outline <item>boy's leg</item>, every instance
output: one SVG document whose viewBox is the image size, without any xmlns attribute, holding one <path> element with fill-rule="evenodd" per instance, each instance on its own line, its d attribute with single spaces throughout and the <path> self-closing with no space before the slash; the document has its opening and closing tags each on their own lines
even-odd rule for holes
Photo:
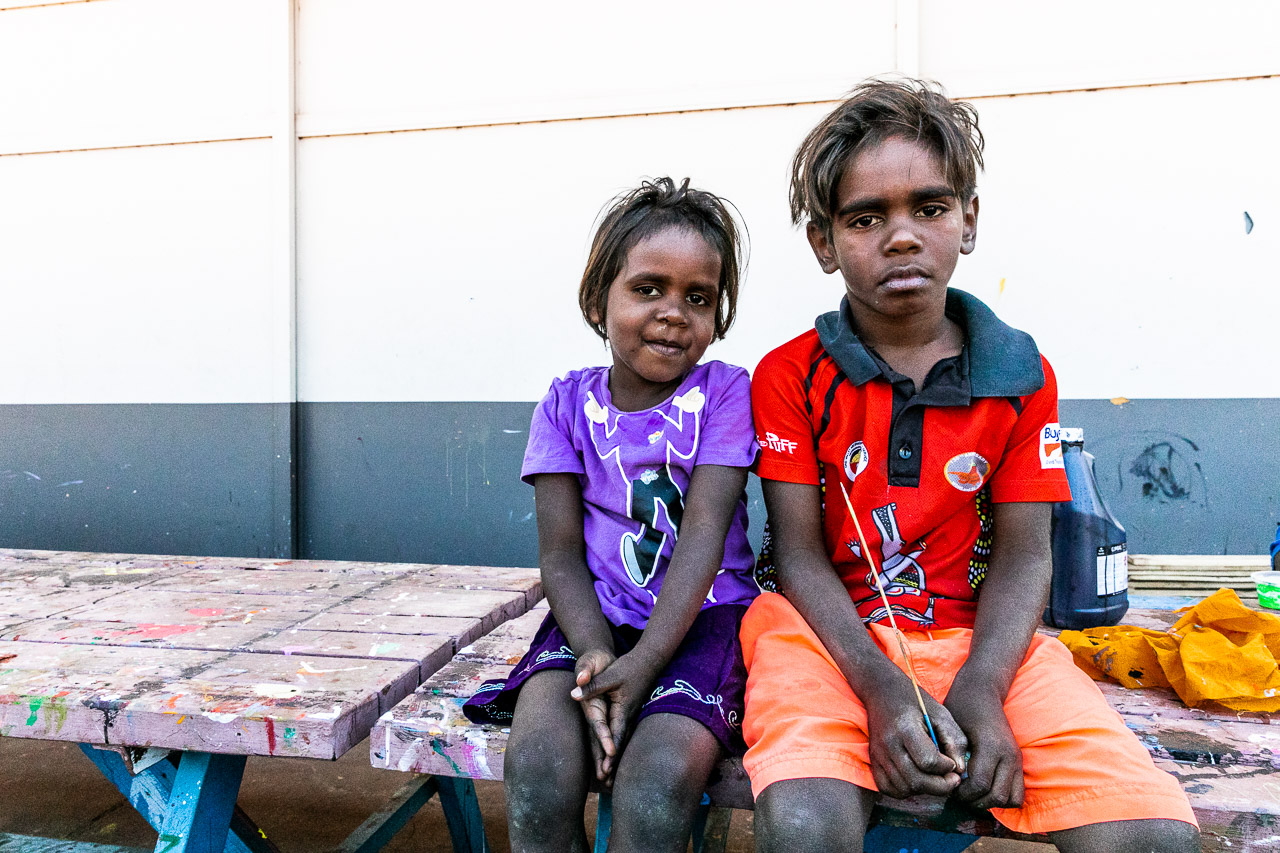
<svg viewBox="0 0 1280 853">
<path fill-rule="evenodd" d="M 1200 851 L 1200 835 L 1195 826 L 1181 821 L 1152 819 L 1120 821 L 1093 824 L 1050 833 L 1050 838 L 1062 853 L 1178 853 Z"/>
<path fill-rule="evenodd" d="M 755 804 L 754 827 L 757 853 L 828 853 L 862 853 L 864 837 L 876 796 L 874 792 L 838 779 L 809 778 L 782 781 L 771 784 L 758 797 Z"/>
<path fill-rule="evenodd" d="M 1068 650 L 1058 640 L 1037 636 L 1034 640 L 1006 698 L 1005 713 L 1022 753 L 1025 795 L 1021 809 L 992 809 L 998 821 L 1020 833 L 1048 832 L 1061 849 L 1069 851 L 1186 851 L 1199 849 L 1199 835 L 1189 803 L 1177 780 L 1154 765 L 1146 749 L 1107 702 L 1091 679 L 1076 667 Z"/>
<path fill-rule="evenodd" d="M 613 795 L 613 820 L 609 845 L 611 853 L 634 851 L 670 851 L 681 853 L 686 850 L 694 817 L 714 765 L 722 754 L 721 745 L 713 733 L 699 721 L 678 714 L 658 713 L 642 718 L 627 745 L 617 771 Z"/>
<path fill-rule="evenodd" d="M 528 851 L 568 851 L 584 853 L 589 850 L 583 822 L 583 812 L 588 789 L 591 757 L 584 717 L 578 703 L 569 696 L 575 683 L 573 670 L 545 670 L 530 677 L 520 690 L 504 760 L 505 788 L 511 849 L 517 853 Z"/>
</svg>

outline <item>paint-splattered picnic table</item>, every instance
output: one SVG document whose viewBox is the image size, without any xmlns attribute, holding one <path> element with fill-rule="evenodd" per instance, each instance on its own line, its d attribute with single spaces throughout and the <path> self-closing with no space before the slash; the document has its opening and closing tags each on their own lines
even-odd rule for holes
<svg viewBox="0 0 1280 853">
<path fill-rule="evenodd" d="M 156 851 L 271 851 L 275 848 L 234 804 L 248 755 L 334 759 L 365 738 L 374 722 L 465 646 L 535 604 L 542 597 L 537 569 L 196 557 L 173 557 L 0 549 L 0 736 L 75 741 L 160 833 Z M 443 785 L 438 790 L 454 831 L 466 835 L 478 816 L 470 787 Z M 376 851 L 395 828 L 400 808 L 374 816 L 347 841 L 349 851 Z M 0 851 L 15 841 L 0 834 Z"/>
</svg>

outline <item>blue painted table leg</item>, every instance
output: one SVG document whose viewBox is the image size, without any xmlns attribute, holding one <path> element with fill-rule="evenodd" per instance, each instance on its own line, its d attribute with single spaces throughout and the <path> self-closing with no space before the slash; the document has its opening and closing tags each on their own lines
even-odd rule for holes
<svg viewBox="0 0 1280 853">
<path fill-rule="evenodd" d="M 450 834 L 455 853 L 490 853 L 472 779 L 445 777 L 434 777 L 438 787 L 438 794 Z"/>
<path fill-rule="evenodd" d="M 130 773 L 123 759 L 114 751 L 97 749 L 81 743 L 82 751 L 114 785 L 147 822 L 159 832 L 164 822 L 177 768 L 168 761 L 161 761 L 134 776 Z M 275 853 L 275 846 L 260 836 L 258 829 L 246 815 L 240 813 L 232 819 L 233 833 L 227 838 L 223 853 Z"/>
<path fill-rule="evenodd" d="M 978 840 L 978 836 L 956 833 L 946 833 L 929 830 L 876 825 L 869 830 L 864 841 L 864 853 L 960 853 Z"/>
<path fill-rule="evenodd" d="M 610 793 L 603 791 L 598 796 L 597 818 L 594 848 L 594 853 L 606 853 L 611 829 L 612 815 L 612 799 Z"/>
<path fill-rule="evenodd" d="M 223 853 L 247 757 L 193 752 L 184 752 L 181 758 L 154 853 Z"/>
</svg>

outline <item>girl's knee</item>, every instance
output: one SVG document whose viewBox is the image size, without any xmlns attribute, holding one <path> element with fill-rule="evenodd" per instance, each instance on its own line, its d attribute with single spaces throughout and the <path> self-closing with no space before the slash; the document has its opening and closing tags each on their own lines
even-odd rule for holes
<svg viewBox="0 0 1280 853">
<path fill-rule="evenodd" d="M 585 800 L 587 784 L 585 766 L 579 757 L 580 746 L 568 739 L 569 733 L 549 728 L 527 730 L 509 741 L 504 758 L 504 784 L 509 811 L 514 814 L 528 811 L 559 812 L 578 806 Z"/>
</svg>

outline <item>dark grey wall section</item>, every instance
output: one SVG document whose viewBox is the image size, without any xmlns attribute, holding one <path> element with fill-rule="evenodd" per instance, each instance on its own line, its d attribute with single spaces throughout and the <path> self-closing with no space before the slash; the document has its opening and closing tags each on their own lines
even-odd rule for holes
<svg viewBox="0 0 1280 853">
<path fill-rule="evenodd" d="M 0 405 L 0 547 L 245 556 L 272 556 L 511 565 L 537 564 L 533 490 L 518 479 L 533 403 L 308 403 L 247 405 Z M 1103 400 L 1063 400 L 1061 422 L 1086 429 L 1086 448 L 1096 456 L 1102 494 L 1128 531 L 1131 551 L 1138 553 L 1264 553 L 1280 516 L 1280 399 L 1142 400 L 1117 406 Z M 758 482 L 752 477 L 749 493 L 753 544 L 758 546 L 763 517 Z M 296 509 L 292 464 L 298 458 Z"/>
<path fill-rule="evenodd" d="M 1265 554 L 1280 520 L 1280 399 L 1150 399 L 1116 405 L 1106 400 L 1061 400 L 1061 425 L 1085 428 L 1085 449 L 1095 455 L 1095 470 L 1104 501 L 1126 529 L 1130 553 L 1202 554 Z"/>
<path fill-rule="evenodd" d="M 293 552 L 292 404 L 187 405 L 169 404 L 108 405 L 0 405 L 0 547 L 226 556 L 291 556 Z"/>
<path fill-rule="evenodd" d="M 534 403 L 300 403 L 299 407 L 300 553 L 307 558 L 450 563 L 509 566 L 538 564 L 533 489 L 518 480 Z"/>
<path fill-rule="evenodd" d="M 307 558 L 450 563 L 506 566 L 538 564 L 534 490 L 518 480 L 534 403 L 303 403 L 299 405 L 300 553 Z M 753 477 L 748 492 L 753 544 L 757 549 L 764 516 L 758 483 Z"/>
</svg>

